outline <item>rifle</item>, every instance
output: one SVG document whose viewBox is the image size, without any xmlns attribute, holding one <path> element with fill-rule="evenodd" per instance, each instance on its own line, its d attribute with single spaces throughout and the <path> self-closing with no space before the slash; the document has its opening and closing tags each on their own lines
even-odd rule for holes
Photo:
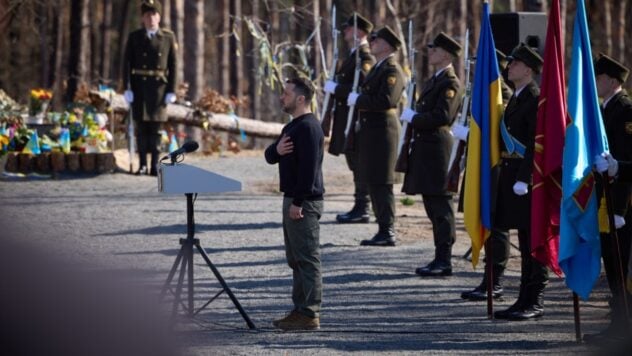
<svg viewBox="0 0 632 356">
<path fill-rule="evenodd" d="M 453 144 L 449 164 L 447 190 L 451 192 L 458 193 L 458 187 L 460 175 L 465 163 L 465 155 L 466 141 L 458 139 Z M 465 67 L 466 71 L 465 76 L 465 94 L 463 98 L 461 110 L 457 117 L 456 123 L 464 126 L 468 126 L 468 121 L 471 98 L 471 92 L 470 69 L 473 59 L 469 57 L 469 29 L 467 29 L 465 37 Z"/>
<path fill-rule="evenodd" d="M 415 58 L 416 50 L 414 49 L 413 32 L 413 25 L 412 20 L 409 21 L 408 32 L 409 30 L 408 39 L 409 39 L 408 48 L 409 64 L 411 72 L 411 77 L 406 90 L 407 99 L 405 108 L 411 108 L 415 105 L 416 87 L 416 77 Z M 407 122 L 403 122 L 398 147 L 398 157 L 396 162 L 395 171 L 397 172 L 406 173 L 407 170 L 409 149 L 410 143 L 412 136 L 412 129 L 409 127 Z M 401 151 L 405 148 L 404 152 Z"/>
<path fill-rule="evenodd" d="M 357 93 L 358 89 L 360 76 L 361 72 L 361 59 L 359 53 L 360 52 L 359 47 L 357 29 L 357 13 L 354 13 L 354 27 L 353 31 L 354 45 L 356 46 L 355 57 L 355 66 L 354 79 L 353 83 L 352 92 Z M 347 118 L 346 126 L 345 131 L 345 139 L 348 139 L 354 113 L 355 105 L 351 105 L 353 106 L 349 106 L 349 110 Z"/>
<path fill-rule="evenodd" d="M 333 41 L 333 54 L 332 61 L 331 65 L 329 69 L 329 73 L 325 70 L 325 80 L 329 80 L 330 78 L 334 78 L 336 70 L 336 66 L 339 58 L 339 54 L 337 42 L 339 32 L 336 27 L 336 8 L 334 4 L 332 11 L 332 15 L 331 22 L 332 26 L 331 30 Z M 323 128 L 327 137 L 330 131 L 331 121 L 331 115 L 332 105 L 330 105 L 330 101 L 331 93 L 326 93 L 324 99 L 322 107 L 323 109 L 321 120 Z"/>
</svg>

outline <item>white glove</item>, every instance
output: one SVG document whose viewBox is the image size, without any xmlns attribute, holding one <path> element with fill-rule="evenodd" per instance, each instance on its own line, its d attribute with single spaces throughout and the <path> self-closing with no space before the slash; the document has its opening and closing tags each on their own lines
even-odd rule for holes
<svg viewBox="0 0 632 356">
<path fill-rule="evenodd" d="M 618 171 L 618 161 L 613 158 L 609 153 L 605 158 L 607 160 L 608 164 L 608 169 L 607 167 L 608 174 L 610 177 L 614 177 L 617 175 Z"/>
<path fill-rule="evenodd" d="M 129 104 L 133 103 L 134 99 L 134 95 L 132 91 L 130 90 L 126 90 L 124 93 L 124 97 L 127 103 Z"/>
<path fill-rule="evenodd" d="M 525 183 L 520 181 L 516 181 L 516 182 L 513 186 L 513 190 L 516 195 L 521 196 L 526 195 L 528 192 L 528 185 Z"/>
<path fill-rule="evenodd" d="M 614 220 L 615 228 L 618 229 L 619 229 L 625 225 L 625 221 L 624 217 L 623 217 L 619 215 L 614 215 Z"/>
<path fill-rule="evenodd" d="M 357 98 L 361 95 L 355 92 L 351 92 L 348 96 L 347 103 L 348 106 L 352 106 L 356 104 Z"/>
<path fill-rule="evenodd" d="M 171 93 L 167 93 L 165 97 L 165 104 L 170 104 L 175 103 L 176 99 L 176 95 L 175 94 L 170 92 Z"/>
<path fill-rule="evenodd" d="M 332 94 L 336 93 L 335 92 L 335 88 L 337 87 L 337 83 L 333 82 L 335 81 L 327 80 L 325 83 L 324 88 L 324 92 Z"/>
<path fill-rule="evenodd" d="M 406 108 L 402 113 L 400 117 L 400 121 L 411 123 L 413 118 L 417 113 L 417 112 L 409 108 Z"/>
<path fill-rule="evenodd" d="M 451 131 L 454 137 L 462 141 L 466 141 L 469 132 L 469 128 L 460 124 L 456 123 L 452 127 Z"/>
<path fill-rule="evenodd" d="M 608 162 L 604 156 L 604 155 L 608 155 L 604 153 L 600 155 L 596 155 L 594 159 L 594 167 L 597 172 L 602 173 L 606 172 L 608 169 Z"/>
</svg>

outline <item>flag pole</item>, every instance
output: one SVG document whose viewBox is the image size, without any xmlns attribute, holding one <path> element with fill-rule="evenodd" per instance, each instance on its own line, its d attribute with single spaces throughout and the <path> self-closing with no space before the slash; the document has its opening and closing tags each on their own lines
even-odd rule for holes
<svg viewBox="0 0 632 356">
<path fill-rule="evenodd" d="M 580 312 L 579 305 L 579 301 L 578 296 L 574 291 L 572 294 L 573 302 L 574 316 L 575 332 L 576 340 L 578 343 L 582 343 L 581 330 Z"/>
<path fill-rule="evenodd" d="M 485 243 L 486 255 L 486 262 L 485 266 L 487 273 L 487 313 L 488 319 L 492 320 L 494 319 L 493 310 L 493 269 L 492 263 L 493 255 L 491 243 L 491 236 L 487 238 Z"/>
<path fill-rule="evenodd" d="M 615 261 L 615 267 L 618 271 L 617 276 L 619 280 L 621 296 L 620 297 L 623 304 L 626 317 L 630 317 L 630 313 L 627 301 L 627 297 L 625 276 L 622 263 L 619 240 L 614 221 L 614 208 L 611 196 L 611 187 L 610 178 L 606 172 L 602 172 L 602 177 L 607 209 L 609 226 L 609 236 L 614 242 L 612 245 L 612 250 Z M 613 299 L 617 297 L 613 295 Z"/>
</svg>

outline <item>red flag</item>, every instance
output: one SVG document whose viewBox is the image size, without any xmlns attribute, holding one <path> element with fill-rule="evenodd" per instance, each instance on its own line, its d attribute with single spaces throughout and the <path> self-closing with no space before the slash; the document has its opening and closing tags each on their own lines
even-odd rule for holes
<svg viewBox="0 0 632 356">
<path fill-rule="evenodd" d="M 565 89 L 564 60 L 564 44 L 562 36 L 559 6 L 559 0 L 553 0 L 548 21 L 542 74 L 541 91 L 539 99 L 534 153 L 533 186 L 531 212 L 531 249 L 533 257 L 547 266 L 558 275 L 562 274 L 558 261 L 559 239 L 560 205 L 562 193 L 561 186 L 561 172 L 567 113 Z"/>
</svg>

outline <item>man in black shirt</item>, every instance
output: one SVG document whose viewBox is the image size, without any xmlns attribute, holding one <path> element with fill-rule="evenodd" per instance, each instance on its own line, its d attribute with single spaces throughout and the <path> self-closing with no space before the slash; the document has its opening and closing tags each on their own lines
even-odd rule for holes
<svg viewBox="0 0 632 356">
<path fill-rule="evenodd" d="M 310 105 L 314 92 L 314 87 L 309 80 L 302 78 L 294 78 L 287 81 L 280 100 L 284 112 L 289 114 L 294 118 L 283 129 L 279 138 L 265 150 L 266 161 L 270 164 L 279 164 L 280 190 L 284 193 L 283 206 L 283 230 L 288 264 L 293 271 L 293 282 L 292 299 L 295 307 L 286 317 L 272 322 L 275 327 L 285 330 L 316 330 L 320 328 L 319 317 L 322 295 L 322 284 L 319 239 L 319 220 L 323 211 L 323 198 L 324 190 L 322 172 L 322 164 L 324 152 L 324 135 L 319 121 L 311 111 Z"/>
</svg>

